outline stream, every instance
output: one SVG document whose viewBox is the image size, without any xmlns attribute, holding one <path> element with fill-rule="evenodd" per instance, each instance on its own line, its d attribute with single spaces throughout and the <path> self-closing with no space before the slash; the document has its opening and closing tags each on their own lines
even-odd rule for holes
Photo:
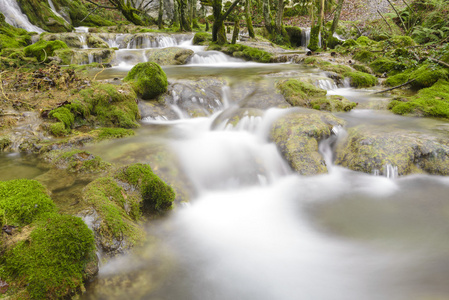
<svg viewBox="0 0 449 300">
<path fill-rule="evenodd" d="M 367 103 L 386 103 L 389 98 L 371 95 L 372 90 L 357 90 L 347 87 L 338 87 L 319 70 L 295 64 L 262 64 L 243 61 L 193 46 L 188 38 L 179 40 L 178 46 L 194 50 L 195 54 L 186 66 L 163 66 L 170 82 L 221 78 L 225 80 L 218 103 L 212 108 L 198 99 L 192 99 L 205 107 L 206 115 L 191 119 L 184 109 L 173 102 L 172 109 L 176 116 L 144 117 L 135 136 L 86 146 L 87 150 L 112 163 L 125 164 L 136 162 L 149 163 L 156 172 L 168 167 L 159 157 L 161 152 L 167 154 L 173 169 L 179 169 L 183 176 L 177 179 L 189 186 L 190 202 L 179 202 L 173 211 L 161 220 L 151 221 L 147 227 L 150 238 L 145 246 L 129 254 L 115 258 L 101 265 L 98 279 L 88 286 L 84 299 L 141 299 L 226 300 L 230 299 L 287 300 L 299 299 L 316 300 L 416 300 L 449 298 L 449 221 L 449 178 L 426 175 L 397 176 L 393 168 L 387 177 L 356 172 L 334 165 L 332 141 L 324 140 L 319 146 L 329 168 L 329 174 L 306 177 L 294 173 L 268 137 L 270 126 L 278 117 L 295 108 L 263 107 L 257 115 L 245 114 L 235 126 L 228 124 L 228 113 L 252 108 L 246 106 L 252 95 L 261 89 L 268 98 L 275 94 L 272 85 L 275 79 L 305 77 L 313 80 L 331 94 L 342 95 L 360 104 L 356 110 L 335 114 L 348 122 L 345 129 L 362 124 L 372 124 L 432 133 L 449 124 L 443 121 L 396 116 L 386 111 L 372 110 Z M 20 154 L 1 154 L 0 159 L 0 179 L 37 178 L 47 170 L 31 157 Z M 124 61 L 102 72 L 97 79 L 123 78 L 132 66 Z M 121 49 L 116 51 L 134 53 L 138 49 Z M 342 128 L 337 135 L 346 134 Z M 80 182 L 72 184 L 78 189 Z"/>
</svg>

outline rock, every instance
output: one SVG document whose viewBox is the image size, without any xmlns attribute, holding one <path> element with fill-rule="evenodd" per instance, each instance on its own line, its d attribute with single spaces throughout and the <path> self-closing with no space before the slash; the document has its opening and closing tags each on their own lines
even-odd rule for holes
<svg viewBox="0 0 449 300">
<path fill-rule="evenodd" d="M 70 55 L 71 55 L 70 60 L 70 64 L 79 64 L 100 63 L 105 63 L 103 64 L 110 63 L 115 57 L 115 50 L 111 49 L 80 49 L 76 50 L 72 49 Z M 69 60 L 61 57 L 63 61 L 67 62 Z"/>
<path fill-rule="evenodd" d="M 50 41 L 54 41 L 58 40 L 62 41 L 66 43 L 68 47 L 75 48 L 81 48 L 82 46 L 79 36 L 79 34 L 75 33 L 45 33 L 41 35 L 41 40 Z"/>
<path fill-rule="evenodd" d="M 145 54 L 148 60 L 149 61 L 154 62 L 160 65 L 182 65 L 186 64 L 188 59 L 192 56 L 194 52 L 192 50 L 188 49 L 173 47 L 158 49 L 150 49 L 145 51 Z"/>
<path fill-rule="evenodd" d="M 124 81 L 129 81 L 135 92 L 145 100 L 152 99 L 161 94 L 167 91 L 168 82 L 167 77 L 165 73 L 157 63 L 151 62 L 146 62 L 144 63 L 140 63 L 136 65 L 132 68 L 124 79 Z"/>
<path fill-rule="evenodd" d="M 348 138 L 337 146 L 336 157 L 335 163 L 353 170 L 368 173 L 373 173 L 378 170 L 381 175 L 385 166 L 390 165 L 398 168 L 398 175 L 403 175 L 426 172 L 430 174 L 441 175 L 449 175 L 449 143 L 446 137 L 437 137 L 424 134 L 389 128 L 388 129 L 372 126 L 359 126 L 348 131 Z"/>
<path fill-rule="evenodd" d="M 270 138 L 275 142 L 282 155 L 288 162 L 292 169 L 303 175 L 315 175 L 327 172 L 326 164 L 318 149 L 318 143 L 331 135 L 332 128 L 335 126 L 343 125 L 344 121 L 335 117 L 332 114 L 308 109 L 300 109 L 287 114 L 276 121 L 272 126 L 270 134 Z"/>
</svg>

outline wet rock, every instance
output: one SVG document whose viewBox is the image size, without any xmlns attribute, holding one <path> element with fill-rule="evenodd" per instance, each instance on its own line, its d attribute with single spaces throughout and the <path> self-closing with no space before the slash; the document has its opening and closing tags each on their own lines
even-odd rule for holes
<svg viewBox="0 0 449 300">
<path fill-rule="evenodd" d="M 278 93 L 275 88 L 273 82 L 269 81 L 263 81 L 253 82 L 243 81 L 241 82 L 236 82 L 232 84 L 232 93 L 229 102 L 238 104 L 238 106 L 244 108 L 267 109 L 275 107 L 278 108 L 287 108 L 292 106 L 285 100 L 282 94 Z"/>
<path fill-rule="evenodd" d="M 373 126 L 360 126 L 349 130 L 347 139 L 341 142 L 337 147 L 336 159 L 335 163 L 356 171 L 368 173 L 379 172 L 381 175 L 386 165 L 397 167 L 398 175 L 403 175 L 426 172 L 430 174 L 441 175 L 449 175 L 449 143 L 446 136 L 431 136 L 426 134 L 390 128 L 387 129 Z"/>
<path fill-rule="evenodd" d="M 322 140 L 330 136 L 334 126 L 339 126 L 343 125 L 344 121 L 328 113 L 307 109 L 299 109 L 285 115 L 276 121 L 272 126 L 270 134 L 270 138 L 275 142 L 282 155 L 288 162 L 292 169 L 303 175 L 314 175 L 328 172 L 327 168 L 324 160 L 318 149 L 318 143 Z"/>
<path fill-rule="evenodd" d="M 156 49 L 150 49 L 145 51 L 145 55 L 149 62 L 150 61 L 155 62 L 160 65 L 182 65 L 186 64 L 188 59 L 194 54 L 193 50 L 174 47 L 168 47 L 170 48 Z"/>
<path fill-rule="evenodd" d="M 237 108 L 233 109 L 224 110 L 220 115 L 216 117 L 212 125 L 213 129 L 217 130 L 228 128 L 244 129 L 252 131 L 256 129 L 255 124 L 260 120 L 264 113 L 264 111 L 259 109 L 249 108 Z"/>
<path fill-rule="evenodd" d="M 110 63 L 115 57 L 115 49 L 85 49 L 73 50 L 72 48 L 71 53 L 70 64 L 87 64 L 96 62 L 97 63 Z"/>
<path fill-rule="evenodd" d="M 42 40 L 49 41 L 53 41 L 58 40 L 62 41 L 66 43 L 68 47 L 75 48 L 81 48 L 82 44 L 78 33 L 44 33 L 41 37 Z"/>
</svg>

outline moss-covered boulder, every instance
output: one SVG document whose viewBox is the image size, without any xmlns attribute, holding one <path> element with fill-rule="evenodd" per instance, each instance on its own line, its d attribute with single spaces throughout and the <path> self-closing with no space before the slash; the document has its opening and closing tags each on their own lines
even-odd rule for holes
<svg viewBox="0 0 449 300">
<path fill-rule="evenodd" d="M 78 34 L 74 33 L 46 33 L 48 32 L 41 34 L 40 38 L 41 40 L 50 41 L 55 41 L 57 40 L 65 42 L 68 47 L 75 48 L 81 48 L 82 44 Z"/>
<path fill-rule="evenodd" d="M 299 47 L 301 46 L 302 38 L 302 32 L 301 28 L 294 26 L 285 26 L 285 29 L 289 37 L 290 43 L 292 47 Z"/>
<path fill-rule="evenodd" d="M 386 73 L 389 74 L 394 74 L 401 71 L 405 69 L 406 67 L 405 65 L 394 60 L 387 58 L 383 57 L 375 60 L 369 64 L 370 67 L 375 73 L 380 74 Z"/>
<path fill-rule="evenodd" d="M 24 54 L 28 57 L 35 57 L 38 61 L 39 62 L 48 62 L 50 56 L 53 56 L 56 50 L 68 48 L 68 47 L 64 42 L 57 40 L 53 41 L 49 41 L 41 40 L 40 41 L 24 48 Z"/>
<path fill-rule="evenodd" d="M 446 138 L 439 138 L 392 128 L 383 128 L 372 126 L 359 126 L 348 131 L 348 138 L 337 146 L 336 157 L 335 163 L 356 171 L 367 173 L 372 173 L 376 172 L 383 174 L 385 167 L 389 165 L 397 168 L 399 175 L 405 175 L 413 173 L 419 173 L 424 171 L 430 174 L 449 175 L 449 144 Z"/>
<path fill-rule="evenodd" d="M 318 149 L 318 143 L 331 135 L 332 128 L 343 124 L 342 120 L 337 118 L 331 114 L 314 110 L 302 109 L 302 110 L 290 113 L 282 117 L 273 123 L 270 133 L 270 139 L 275 142 L 282 155 L 293 169 L 301 175 L 314 175 L 328 172 L 327 168 L 324 160 Z"/>
<path fill-rule="evenodd" d="M 441 79 L 445 80 L 449 80 L 449 69 L 441 67 L 424 63 L 416 69 L 410 69 L 403 72 L 390 77 L 384 82 L 388 86 L 397 86 L 406 82 L 411 81 L 409 86 L 414 89 L 418 89 L 430 87 L 434 84 Z"/>
<path fill-rule="evenodd" d="M 374 76 L 370 74 L 365 73 L 356 71 L 353 72 L 349 72 L 345 73 L 344 74 L 345 77 L 350 79 L 350 85 L 354 87 L 368 87 L 375 86 L 377 83 L 377 78 Z"/>
<path fill-rule="evenodd" d="M 389 107 L 394 113 L 404 115 L 413 115 L 445 118 L 449 118 L 449 81 L 441 80 L 429 88 L 425 88 L 420 90 L 417 95 L 402 100 L 392 100 L 389 105 Z"/>
<path fill-rule="evenodd" d="M 124 79 L 124 81 L 129 82 L 137 94 L 146 100 L 152 99 L 161 94 L 167 91 L 168 82 L 166 74 L 158 64 L 153 62 L 147 62 L 145 63 L 140 63 L 132 68 Z"/>
<path fill-rule="evenodd" d="M 272 54 L 264 50 L 249 46 L 241 44 L 228 44 L 220 46 L 221 45 L 213 44 L 208 47 L 208 50 L 212 50 L 221 51 L 229 55 L 249 61 L 261 62 L 262 63 L 267 63 L 271 62 L 273 58 Z"/>
<path fill-rule="evenodd" d="M 83 150 L 71 150 L 69 151 L 53 151 L 46 155 L 46 160 L 51 162 L 53 166 L 59 169 L 64 169 L 72 173 L 101 173 L 105 172 L 109 170 L 111 166 L 109 163 L 103 161 L 101 158 Z"/>
<path fill-rule="evenodd" d="M 358 51 L 353 55 L 353 59 L 354 59 L 360 62 L 367 63 L 371 62 L 374 58 L 375 57 L 374 53 L 368 50 L 363 50 L 363 49 L 359 51 Z"/>
<path fill-rule="evenodd" d="M 205 32 L 196 32 L 193 39 L 193 44 L 196 45 L 203 45 L 207 44 L 212 41 L 212 34 Z"/>
<path fill-rule="evenodd" d="M 358 45 L 363 46 L 373 46 L 377 44 L 377 42 L 373 40 L 372 40 L 366 36 L 360 36 L 356 41 Z"/>
<path fill-rule="evenodd" d="M 142 207 L 144 211 L 152 213 L 157 212 L 162 212 L 172 208 L 172 204 L 175 198 L 175 194 L 172 188 L 164 182 L 154 173 L 149 165 L 137 163 L 126 167 L 116 174 L 115 177 L 119 180 L 129 184 L 135 188 L 140 190 L 143 200 Z"/>
<path fill-rule="evenodd" d="M 69 51 L 65 50 L 59 50 L 55 52 L 55 56 L 56 55 L 61 58 L 62 61 L 66 64 L 70 64 L 85 65 L 94 63 L 103 64 L 108 64 L 112 62 L 116 57 L 116 51 L 113 49 L 107 49 L 101 48 L 103 49 L 78 49 L 80 50 L 69 49 Z"/>
<path fill-rule="evenodd" d="M 4 151 L 6 148 L 10 146 L 12 142 L 11 143 L 11 139 L 7 136 L 0 136 L 0 152 Z"/>
<path fill-rule="evenodd" d="M 194 52 L 192 50 L 175 47 L 167 47 L 169 48 L 157 49 L 158 48 L 146 50 L 145 53 L 147 60 L 158 64 L 159 65 L 183 65 L 187 63 L 188 59 L 192 56 Z"/>
</svg>

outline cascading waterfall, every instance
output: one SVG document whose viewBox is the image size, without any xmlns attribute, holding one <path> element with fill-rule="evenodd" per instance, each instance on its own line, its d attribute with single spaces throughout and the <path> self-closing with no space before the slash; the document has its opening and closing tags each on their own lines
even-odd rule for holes
<svg viewBox="0 0 449 300">
<path fill-rule="evenodd" d="M 202 65 L 206 65 L 217 66 L 217 64 L 227 64 L 238 63 L 241 65 L 244 61 L 241 59 L 231 57 L 221 52 L 217 51 L 202 51 L 204 52 L 199 52 L 194 54 L 190 60 L 189 64 Z"/>
<path fill-rule="evenodd" d="M 53 0 L 48 0 L 48 3 L 50 7 L 54 14 L 62 19 L 67 23 L 69 22 L 62 16 L 62 15 L 58 13 L 52 1 Z"/>
<path fill-rule="evenodd" d="M 17 27 L 22 28 L 30 32 L 34 32 L 41 33 L 45 31 L 31 23 L 26 15 L 22 13 L 21 9 L 16 0 L 0 0 L 0 11 L 4 14 L 6 22 L 11 25 Z"/>
</svg>

